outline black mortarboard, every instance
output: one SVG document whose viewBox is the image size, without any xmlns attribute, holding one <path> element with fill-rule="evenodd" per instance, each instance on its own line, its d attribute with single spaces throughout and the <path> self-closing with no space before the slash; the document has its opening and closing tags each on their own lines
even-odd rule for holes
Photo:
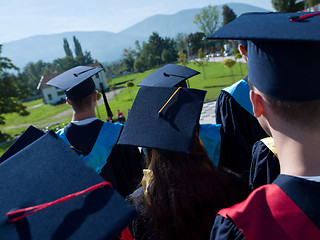
<svg viewBox="0 0 320 240">
<path fill-rule="evenodd" d="M 5 161 L 0 164 L 0 200 L 1 204 L 0 213 L 0 233 L 1 239 L 78 239 L 112 239 L 124 229 L 136 216 L 136 211 L 117 192 L 107 185 L 64 202 L 59 203 L 43 209 L 16 222 L 9 224 L 7 213 L 15 210 L 38 205 L 50 202 L 99 184 L 103 184 L 104 180 L 91 169 L 84 165 L 82 161 L 75 152 L 68 147 L 54 132 L 50 131 Z"/>
<path fill-rule="evenodd" d="M 320 27 L 320 16 L 318 11 L 314 13 L 252 13 L 244 14 L 235 20 L 208 36 L 211 39 L 242 39 L 247 40 L 248 61 L 249 67 L 249 78 L 253 85 L 262 92 L 272 97 L 279 99 L 293 101 L 308 101 L 320 99 L 320 95 L 318 91 L 320 85 L 318 68 L 320 61 L 318 54 L 320 51 L 320 35 L 318 31 Z"/>
<path fill-rule="evenodd" d="M 192 146 L 195 134 L 199 126 L 199 120 L 206 92 L 202 90 L 183 88 L 149 87 L 141 87 L 138 92 L 133 104 L 126 123 L 119 140 L 119 144 L 131 145 L 135 146 L 160 149 L 186 153 L 192 153 Z"/>
<path fill-rule="evenodd" d="M 74 100 L 82 98 L 87 96 L 92 93 L 95 89 L 95 84 L 91 76 L 93 76 L 102 70 L 102 68 L 89 67 L 85 66 L 78 66 L 64 72 L 47 82 L 46 84 L 52 86 L 59 88 L 65 91 L 66 95 L 70 100 Z"/>
<path fill-rule="evenodd" d="M 21 135 L 5 152 L 0 158 L 0 163 L 4 161 L 27 146 L 45 134 L 45 133 L 38 129 L 30 125 Z"/>
<path fill-rule="evenodd" d="M 164 87 L 186 87 L 186 83 L 185 80 L 196 75 L 201 73 L 197 71 L 190 68 L 178 65 L 172 64 L 168 64 L 164 66 L 155 71 L 149 75 L 138 84 L 137 86 L 143 86 Z"/>
</svg>

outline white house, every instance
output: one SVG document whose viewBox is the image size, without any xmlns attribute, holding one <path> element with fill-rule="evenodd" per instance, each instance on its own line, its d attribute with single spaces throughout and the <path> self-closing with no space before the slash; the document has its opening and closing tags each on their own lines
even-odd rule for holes
<svg viewBox="0 0 320 240">
<path fill-rule="evenodd" d="M 47 104 L 55 104 L 59 102 L 60 101 L 64 101 L 66 96 L 63 90 L 57 88 L 46 84 L 48 81 L 62 73 L 58 73 L 60 74 L 56 74 L 48 76 L 42 76 L 37 87 L 37 89 L 41 89 L 44 98 L 44 102 Z M 95 83 L 96 87 L 97 90 L 101 92 L 101 82 L 104 90 L 107 90 L 108 88 L 106 81 L 105 69 L 103 67 L 100 63 L 94 63 L 96 64 L 91 64 L 86 66 L 96 67 L 100 67 L 104 70 L 91 77 Z"/>
</svg>

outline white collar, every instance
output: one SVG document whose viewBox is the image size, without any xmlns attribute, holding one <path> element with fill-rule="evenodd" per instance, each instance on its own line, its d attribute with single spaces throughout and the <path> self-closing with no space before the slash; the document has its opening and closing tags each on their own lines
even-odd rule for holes
<svg viewBox="0 0 320 240">
<path fill-rule="evenodd" d="M 90 118 L 85 119 L 78 121 L 71 121 L 71 123 L 72 123 L 79 126 L 90 124 L 92 122 L 96 120 L 98 120 L 98 118 L 96 117 L 92 117 Z"/>
</svg>

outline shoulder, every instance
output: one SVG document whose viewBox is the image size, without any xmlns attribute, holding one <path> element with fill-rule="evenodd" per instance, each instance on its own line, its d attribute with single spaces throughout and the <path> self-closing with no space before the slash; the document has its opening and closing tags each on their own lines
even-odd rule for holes
<svg viewBox="0 0 320 240">
<path fill-rule="evenodd" d="M 250 193 L 250 190 L 245 180 L 239 175 L 233 172 L 226 169 L 224 171 L 220 170 L 220 173 L 224 179 L 227 185 L 226 189 L 228 190 L 228 197 L 230 201 L 229 203 L 230 205 L 229 206 L 233 205 L 233 204 L 241 202 L 247 198 Z"/>
<path fill-rule="evenodd" d="M 210 239 L 213 240 L 239 240 L 245 239 L 244 235 L 243 234 L 236 226 L 232 221 L 231 219 L 225 218 L 221 215 L 217 215 L 212 229 Z"/>
</svg>

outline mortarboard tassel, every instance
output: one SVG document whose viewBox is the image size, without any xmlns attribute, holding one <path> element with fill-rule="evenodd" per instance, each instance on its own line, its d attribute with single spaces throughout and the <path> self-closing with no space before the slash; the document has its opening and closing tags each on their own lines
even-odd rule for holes
<svg viewBox="0 0 320 240">
<path fill-rule="evenodd" d="M 317 13 L 312 13 L 300 16 L 301 17 L 292 17 L 291 16 L 290 21 L 297 21 L 307 18 L 317 15 L 319 15 L 320 13 L 320 12 L 315 12 Z"/>
<path fill-rule="evenodd" d="M 159 115 L 160 117 L 161 115 L 161 113 L 162 111 L 171 100 L 174 96 L 182 87 L 179 87 L 171 96 L 161 109 L 160 109 L 158 113 Z"/>
<path fill-rule="evenodd" d="M 105 181 L 90 187 L 84 190 L 71 194 L 51 202 L 46 203 L 26 208 L 12 211 L 6 213 L 6 215 L 9 219 L 9 223 L 12 223 L 19 220 L 24 218 L 32 214 L 50 206 L 66 201 L 83 194 L 88 192 L 93 191 L 107 185 L 113 187 L 111 183 Z M 19 214 L 23 214 L 21 215 L 19 217 Z M 16 215 L 16 217 L 13 216 Z"/>
</svg>

